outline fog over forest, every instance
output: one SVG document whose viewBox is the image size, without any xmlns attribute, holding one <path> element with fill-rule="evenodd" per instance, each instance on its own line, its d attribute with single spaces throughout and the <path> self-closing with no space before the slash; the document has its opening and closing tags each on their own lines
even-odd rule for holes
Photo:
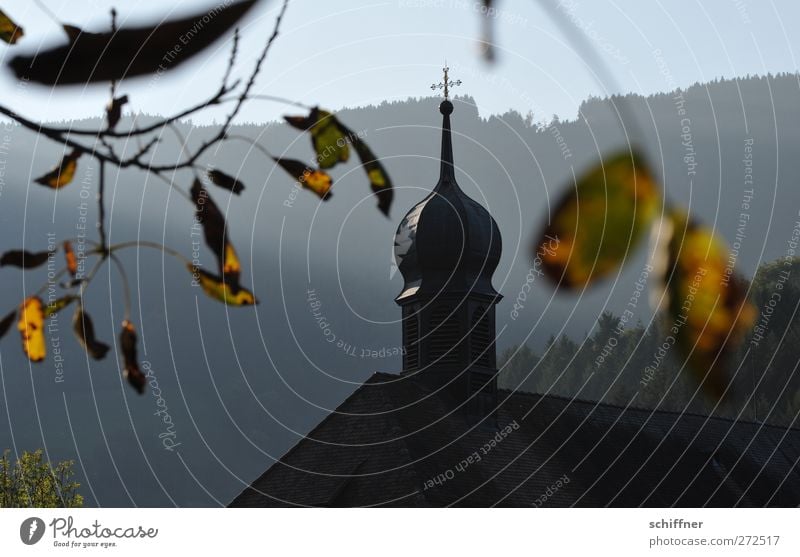
<svg viewBox="0 0 800 557">
<path fill-rule="evenodd" d="M 5 412 L 0 414 L 0 446 L 20 451 L 43 447 L 51 461 L 74 459 L 87 506 L 184 506 L 226 504 L 374 371 L 399 372 L 400 311 L 393 301 L 403 283 L 393 264 L 393 235 L 405 212 L 426 195 L 437 181 L 441 118 L 435 98 L 341 110 L 339 120 L 363 135 L 383 161 L 397 188 L 389 219 L 380 214 L 363 173 L 354 161 L 332 170 L 334 195 L 324 203 L 308 191 L 295 189 L 287 175 L 244 141 L 228 140 L 201 162 L 237 175 L 247 188 L 237 197 L 215 188 L 210 193 L 227 214 L 230 235 L 244 263 L 243 283 L 251 286 L 261 303 L 254 308 L 230 308 L 203 297 L 182 264 L 151 249 L 121 251 L 134 289 L 143 369 L 150 369 L 151 387 L 139 397 L 120 378 L 116 347 L 100 362 L 91 361 L 73 339 L 68 313 L 52 335 L 60 337 L 63 361 L 29 365 L 14 334 L 5 336 L 0 351 L 0 375 Z M 750 279 L 760 265 L 786 256 L 800 226 L 800 163 L 794 146 L 800 144 L 800 88 L 795 74 L 708 83 L 654 96 L 586 100 L 577 118 L 543 123 L 547 116 L 511 113 L 482 120 L 469 97 L 457 97 L 452 118 L 457 179 L 462 188 L 491 211 L 503 235 L 503 256 L 493 284 L 505 297 L 497 309 L 498 351 L 525 344 L 540 357 L 552 338 L 568 337 L 578 345 L 595 334 L 604 311 L 619 316 L 635 291 L 647 258 L 647 245 L 638 246 L 621 273 L 581 294 L 560 293 L 530 270 L 529 246 L 574 175 L 604 155 L 626 146 L 625 131 L 639 138 L 650 161 L 660 170 L 668 199 L 689 209 L 694 218 L 716 228 L 735 247 L 735 270 Z M 62 157 L 61 147 L 11 125 L 0 156 L 0 219 L 6 232 L 0 249 L 47 250 L 48 236 L 75 237 L 82 217 L 94 224 L 96 170 L 88 160 L 79 167 L 73 186 L 56 192 L 30 183 Z M 113 243 L 139 239 L 161 242 L 191 258 L 194 206 L 162 182 L 131 170 L 108 174 L 109 240 Z M 113 345 L 122 316 L 122 285 L 113 266 L 106 266 L 86 294 L 98 337 Z M 234 126 L 230 134 L 253 138 L 273 154 L 311 161 L 308 137 L 282 123 Z M 46 272 L 3 268 L 0 313 L 4 314 L 46 281 Z M 181 144 L 165 134 L 155 152 L 157 161 L 177 161 Z M 178 127 L 191 145 L 198 145 L 216 129 L 184 122 Z M 638 126 L 624 131 L 615 116 L 620 100 L 637 115 Z M 653 312 L 645 301 L 636 306 L 630 327 L 649 324 Z M 193 179 L 191 171 L 174 176 L 176 186 L 186 192 Z M 553 390 L 568 395 L 582 370 Z M 526 377 L 523 387 L 540 390 L 550 383 Z M 203 250 L 200 261 L 211 266 L 214 257 Z M 523 301 L 519 295 L 527 281 L 532 287 Z M 153 380 L 164 401 L 156 405 Z M 93 122 L 79 120 L 72 125 L 89 128 Z M 327 335 L 314 315 L 325 317 Z M 612 402 L 624 400 L 623 384 Z"/>
</svg>

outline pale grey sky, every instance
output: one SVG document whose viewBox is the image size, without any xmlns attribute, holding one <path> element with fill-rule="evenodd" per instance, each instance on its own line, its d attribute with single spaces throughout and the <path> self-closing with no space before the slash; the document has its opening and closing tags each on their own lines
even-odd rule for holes
<svg viewBox="0 0 800 557">
<path fill-rule="evenodd" d="M 464 80 L 457 92 L 473 95 L 483 116 L 513 108 L 525 114 L 532 109 L 538 121 L 557 114 L 562 118 L 575 118 L 580 102 L 588 96 L 614 92 L 600 85 L 535 0 L 497 0 L 495 19 L 498 62 L 489 67 L 478 54 L 481 3 L 477 0 L 340 0 L 332 3 L 318 0 L 292 0 L 279 40 L 257 84 L 257 92 L 284 96 L 334 109 L 431 94 L 429 84 L 440 79 L 442 62 L 447 58 L 453 77 Z M 589 42 L 599 50 L 623 92 L 653 93 L 719 77 L 797 71 L 800 35 L 793 26 L 800 18 L 800 3 L 795 0 L 547 0 L 561 5 L 559 9 L 582 29 Z M 208 53 L 161 78 L 156 87 L 148 77 L 132 79 L 121 86 L 132 100 L 130 109 L 166 115 L 202 98 L 218 88 L 220 74 L 228 55 L 228 37 Z M 211 8 L 217 0 L 140 0 L 136 2 L 101 0 L 42 0 L 60 18 L 92 31 L 107 28 L 109 7 L 116 6 L 122 22 L 140 22 Z M 0 100 L 26 115 L 47 120 L 100 115 L 108 93 L 105 86 L 64 89 L 65 94 L 52 95 L 50 90 L 32 85 L 22 91 L 6 69 L 0 73 Z M 15 52 L 28 52 L 64 39 L 59 29 L 31 0 L 4 0 L 1 7 L 24 27 L 27 35 L 17 46 L 0 45 L 2 63 Z M 250 69 L 257 51 L 271 30 L 279 0 L 264 0 L 243 23 L 243 45 L 239 73 Z M 243 121 L 270 121 L 287 110 L 283 107 L 257 101 L 242 111 Z"/>
</svg>

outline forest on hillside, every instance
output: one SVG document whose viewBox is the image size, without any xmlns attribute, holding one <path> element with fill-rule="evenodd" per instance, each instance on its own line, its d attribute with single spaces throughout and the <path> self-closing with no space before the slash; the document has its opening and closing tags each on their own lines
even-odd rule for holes
<svg viewBox="0 0 800 557">
<path fill-rule="evenodd" d="M 800 412 L 800 378 L 797 373 L 796 347 L 800 341 L 800 323 L 795 317 L 800 301 L 800 258 L 783 258 L 761 266 L 751 285 L 750 298 L 760 311 L 755 324 L 737 350 L 726 363 L 731 380 L 728 396 L 718 405 L 707 400 L 684 362 L 668 353 L 662 358 L 659 350 L 667 335 L 664 322 L 625 324 L 622 316 L 604 312 L 589 336 L 574 340 L 567 335 L 551 336 L 541 354 L 523 344 L 505 349 L 499 360 L 501 388 L 565 396 L 623 406 L 713 415 L 733 419 L 741 419 L 793 427 Z"/>
</svg>

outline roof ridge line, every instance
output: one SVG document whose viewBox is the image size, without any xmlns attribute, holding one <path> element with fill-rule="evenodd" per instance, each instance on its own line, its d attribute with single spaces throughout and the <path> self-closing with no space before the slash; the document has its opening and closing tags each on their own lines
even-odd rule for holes
<svg viewBox="0 0 800 557">
<path fill-rule="evenodd" d="M 774 429 L 795 431 L 800 432 L 800 427 L 790 427 L 749 420 L 743 420 L 711 415 L 695 412 L 686 412 L 664 409 L 653 409 L 636 406 L 626 406 L 619 404 L 606 402 L 594 401 L 587 399 L 576 398 L 558 394 L 546 394 L 529 391 L 506 389 L 499 388 L 498 391 L 504 391 L 526 396 L 537 396 L 541 398 L 551 398 L 566 401 L 572 403 L 592 404 L 598 406 L 602 406 L 627 410 L 636 410 L 644 412 L 651 412 L 661 414 L 673 414 L 681 416 L 683 415 L 702 418 L 760 426 Z"/>
</svg>

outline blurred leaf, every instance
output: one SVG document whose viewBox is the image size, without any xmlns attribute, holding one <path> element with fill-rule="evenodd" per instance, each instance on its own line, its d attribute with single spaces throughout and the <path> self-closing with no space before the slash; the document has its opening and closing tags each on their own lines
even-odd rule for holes
<svg viewBox="0 0 800 557">
<path fill-rule="evenodd" d="M 0 259 L 0 267 L 5 266 L 12 266 L 26 269 L 30 269 L 38 267 L 47 262 L 50 252 L 46 251 L 32 253 L 26 250 L 11 250 L 4 253 Z"/>
<path fill-rule="evenodd" d="M 5 13 L 3 10 L 0 10 L 0 39 L 1 39 L 9 44 L 15 44 L 24 34 L 22 27 L 13 22 Z"/>
<path fill-rule="evenodd" d="M 486 62 L 493 62 L 495 59 L 494 38 L 494 22 L 496 18 L 496 14 L 492 5 L 494 0 L 482 0 L 481 14 L 482 18 L 482 36 L 480 42 L 480 49 Z"/>
<path fill-rule="evenodd" d="M 25 353 L 31 362 L 39 362 L 43 361 L 46 355 L 46 350 L 44 330 L 44 316 L 42 302 L 38 297 L 33 296 L 26 299 L 20 306 L 20 315 L 18 323 L 18 329 L 21 334 L 23 349 Z"/>
<path fill-rule="evenodd" d="M 210 297 L 231 306 L 246 306 L 255 305 L 259 303 L 252 293 L 238 284 L 231 284 L 230 282 L 196 267 L 189 265 L 189 270 L 199 281 L 199 283 L 205 293 Z"/>
<path fill-rule="evenodd" d="M 574 190 L 567 193 L 558 205 L 549 224 L 541 234 L 533 250 L 533 257 L 541 259 L 543 269 L 549 278 L 560 285 L 570 288 L 582 288 L 617 271 L 645 235 L 661 208 L 661 193 L 657 183 L 642 157 L 635 153 L 625 152 L 605 159 L 578 179 Z"/>
<path fill-rule="evenodd" d="M 725 282 L 725 271 L 730 257 L 725 242 L 712 231 L 691 221 L 685 213 L 676 212 L 671 215 L 671 238 L 668 245 L 668 272 L 669 281 L 666 285 L 666 301 L 670 320 L 666 334 L 673 338 L 682 356 L 687 358 L 688 366 L 707 393 L 718 400 L 728 386 L 729 379 L 726 369 L 730 354 L 734 351 L 756 318 L 756 309 L 746 298 L 746 283 L 735 275 Z"/>
<path fill-rule="evenodd" d="M 393 186 L 388 174 L 381 163 L 368 146 L 358 135 L 345 126 L 340 124 L 341 127 L 353 145 L 366 172 L 373 192 L 375 193 L 378 200 L 378 207 L 381 212 L 388 217 L 393 197 Z"/>
<path fill-rule="evenodd" d="M 120 334 L 120 347 L 123 359 L 123 364 L 124 368 L 123 375 L 131 386 L 140 394 L 144 393 L 146 385 L 146 377 L 139 368 L 137 357 L 137 336 L 133 325 L 130 321 L 124 320 L 122 326 L 122 330 Z"/>
<path fill-rule="evenodd" d="M 241 264 L 234 248 L 232 244 L 226 243 L 222 269 L 222 273 L 228 281 L 232 280 L 238 283 L 238 279 L 241 271 Z"/>
<path fill-rule="evenodd" d="M 69 294 L 71 295 L 66 295 L 55 300 L 49 303 L 45 306 L 44 313 L 46 317 L 50 317 L 56 314 L 68 306 L 74 301 L 79 299 L 77 295 Z"/>
<path fill-rule="evenodd" d="M 63 244 L 64 253 L 68 271 L 73 278 L 76 276 L 78 269 L 77 260 L 75 254 L 69 241 L 65 241 Z"/>
<path fill-rule="evenodd" d="M 0 338 L 4 337 L 16 319 L 17 311 L 13 310 L 3 318 L 0 322 Z"/>
<path fill-rule="evenodd" d="M 312 191 L 323 200 L 328 200 L 332 195 L 331 189 L 333 180 L 326 172 L 308 167 L 303 162 L 294 159 L 280 158 L 274 158 L 275 162 L 279 165 L 302 186 Z"/>
<path fill-rule="evenodd" d="M 241 269 L 240 263 L 235 251 L 227 236 L 226 223 L 223 214 L 214 202 L 207 191 L 199 181 L 195 180 L 190 192 L 196 208 L 196 218 L 203 228 L 206 243 L 217 259 L 220 272 L 230 281 L 236 283 Z"/>
<path fill-rule="evenodd" d="M 302 131 L 308 131 L 315 121 L 309 116 L 286 116 L 285 114 L 284 118 L 291 126 Z"/>
<path fill-rule="evenodd" d="M 236 179 L 216 169 L 211 169 L 207 171 L 207 176 L 212 183 L 224 189 L 226 189 L 237 195 L 238 195 L 244 190 L 244 185 Z"/>
<path fill-rule="evenodd" d="M 313 147 L 316 153 L 318 166 L 322 169 L 331 168 L 340 162 L 346 162 L 349 158 L 349 144 L 342 127 L 335 116 L 330 112 L 314 107 L 308 117 L 296 116 L 285 116 L 286 121 L 295 128 L 310 132 Z"/>
<path fill-rule="evenodd" d="M 78 305 L 73 317 L 73 330 L 78 340 L 81 345 L 93 359 L 100 360 L 105 357 L 110 347 L 106 344 L 100 341 L 96 340 L 93 324 L 88 314 L 84 312 L 82 306 Z"/>
<path fill-rule="evenodd" d="M 79 27 L 69 24 L 62 24 L 62 28 L 67 36 L 68 39 L 71 43 L 77 40 L 80 35 L 84 34 L 84 31 Z"/>
<path fill-rule="evenodd" d="M 80 84 L 118 80 L 128 77 L 165 71 L 178 66 L 205 49 L 235 25 L 255 4 L 257 0 L 244 0 L 227 6 L 219 5 L 208 11 L 201 12 L 179 20 L 162 21 L 152 26 L 126 29 L 105 33 L 86 33 L 73 26 L 71 31 L 64 26 L 66 32 L 71 39 L 68 44 L 26 56 L 16 56 L 9 64 L 18 78 L 49 85 Z"/>
<path fill-rule="evenodd" d="M 124 95 L 121 97 L 115 98 L 111 101 L 109 103 L 106 108 L 106 114 L 108 129 L 113 130 L 120 121 L 122 113 L 122 107 L 129 102 L 128 95 Z"/>
<path fill-rule="evenodd" d="M 62 160 L 58 166 L 46 174 L 36 179 L 35 182 L 42 185 L 47 186 L 54 189 L 58 189 L 68 184 L 73 180 L 77 167 L 77 161 L 82 154 L 76 150 L 62 158 Z"/>
</svg>

